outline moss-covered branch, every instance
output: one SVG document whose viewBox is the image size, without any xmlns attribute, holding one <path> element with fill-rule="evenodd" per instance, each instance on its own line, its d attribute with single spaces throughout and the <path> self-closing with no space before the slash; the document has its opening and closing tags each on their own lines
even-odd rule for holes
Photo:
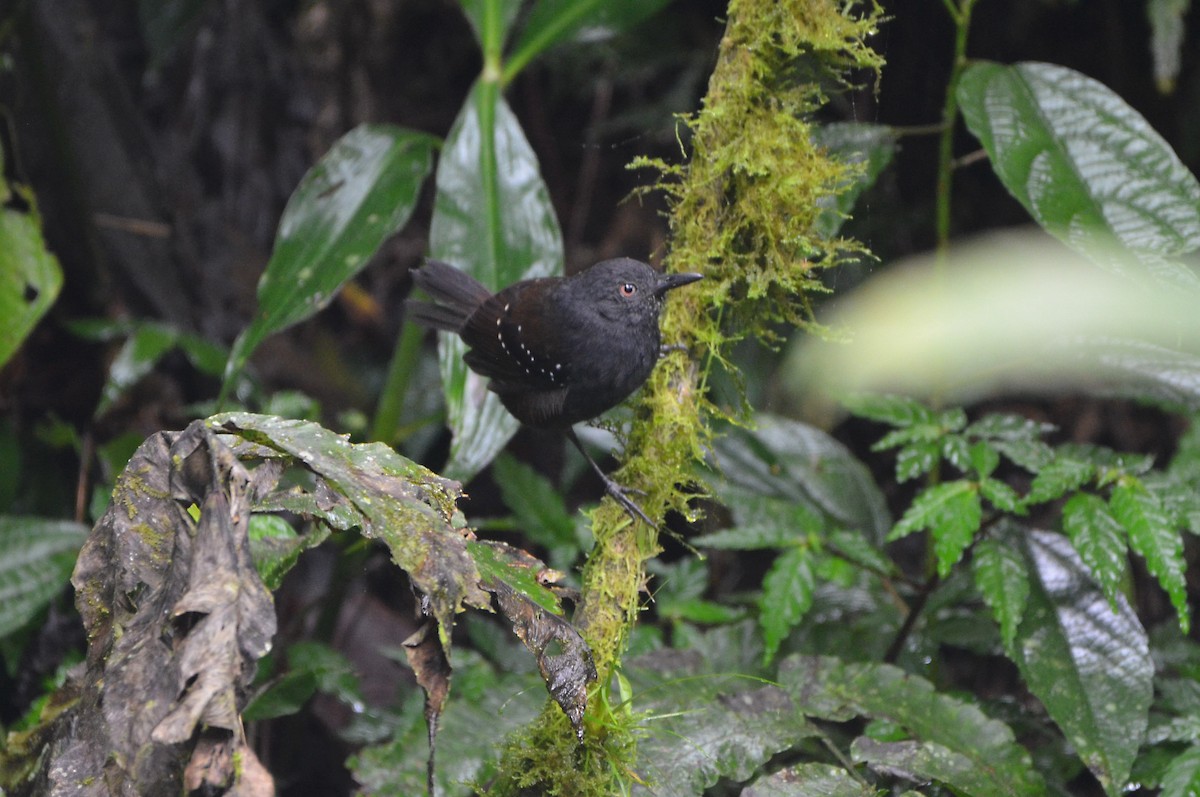
<svg viewBox="0 0 1200 797">
<path fill-rule="evenodd" d="M 779 321 L 801 326 L 812 323 L 808 293 L 824 289 L 816 274 L 861 247 L 851 241 L 823 239 L 814 232 L 821 197 L 834 193 L 846 180 L 848 167 L 831 159 L 811 142 L 809 115 L 826 101 L 825 87 L 845 85 L 857 68 L 876 72 L 883 62 L 863 41 L 873 32 L 880 10 L 873 4 L 853 15 L 831 0 L 732 0 L 727 25 L 702 111 L 683 121 L 690 133 L 691 157 L 685 165 L 643 160 L 633 165 L 658 169 L 671 205 L 671 250 L 667 258 L 668 271 L 703 271 L 707 279 L 671 295 L 662 323 L 665 342 L 686 345 L 692 356 L 677 352 L 664 359 L 640 394 L 619 482 L 646 492 L 638 502 L 652 517 L 663 518 L 670 509 L 688 513 L 688 496 L 679 487 L 693 480 L 694 466 L 706 448 L 711 421 L 726 414 L 705 397 L 706 376 L 732 342 L 752 335 L 770 342 Z M 610 713 L 607 688 L 641 606 L 646 561 L 659 552 L 657 530 L 632 521 L 614 502 L 607 501 L 592 515 L 596 544 L 584 569 L 582 601 L 575 620 L 593 652 L 600 678 L 588 711 L 585 749 L 573 750 L 574 738 L 552 708 L 510 746 L 494 794 L 607 795 L 632 767 L 632 731 L 623 715 Z"/>
</svg>

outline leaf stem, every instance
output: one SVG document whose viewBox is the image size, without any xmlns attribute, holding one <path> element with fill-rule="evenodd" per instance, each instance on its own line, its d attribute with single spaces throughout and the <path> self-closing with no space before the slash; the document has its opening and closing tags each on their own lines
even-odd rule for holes
<svg viewBox="0 0 1200 797">
<path fill-rule="evenodd" d="M 954 58 L 943 107 L 936 190 L 936 262 L 939 270 L 943 269 L 949 246 L 951 215 L 951 183 L 953 172 L 953 142 L 958 109 L 956 89 L 963 70 L 967 63 L 966 50 L 972 10 L 977 0 L 962 0 L 957 9 L 951 0 L 943 0 L 956 27 Z"/>
</svg>

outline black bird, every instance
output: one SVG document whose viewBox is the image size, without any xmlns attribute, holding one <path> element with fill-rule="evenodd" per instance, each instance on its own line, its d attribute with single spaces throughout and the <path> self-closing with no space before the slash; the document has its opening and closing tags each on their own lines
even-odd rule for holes
<svg viewBox="0 0 1200 797">
<path fill-rule="evenodd" d="M 463 356 L 468 367 L 490 380 L 489 387 L 513 416 L 527 426 L 561 430 L 592 466 L 610 493 L 628 512 L 654 525 L 644 511 L 587 454 L 571 427 L 576 423 L 593 418 L 621 402 L 645 382 L 661 354 L 659 317 L 667 291 L 703 278 L 693 273 L 662 275 L 646 264 L 626 257 L 602 261 L 575 276 L 522 280 L 494 294 L 472 277 L 447 263 L 431 260 L 412 272 L 415 282 L 435 303 L 408 301 L 409 316 L 419 324 L 457 333 L 471 349 Z"/>
</svg>

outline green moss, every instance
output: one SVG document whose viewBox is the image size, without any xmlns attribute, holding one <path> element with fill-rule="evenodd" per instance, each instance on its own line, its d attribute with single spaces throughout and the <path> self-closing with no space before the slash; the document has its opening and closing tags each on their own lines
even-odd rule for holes
<svg viewBox="0 0 1200 797">
<path fill-rule="evenodd" d="M 827 89 L 844 87 L 855 69 L 877 74 L 883 60 L 863 42 L 874 31 L 881 10 L 871 3 L 857 16 L 846 15 L 847 5 L 826 0 L 730 0 L 727 28 L 702 110 L 680 121 L 690 134 L 691 156 L 685 165 L 642 158 L 632 166 L 656 168 L 670 204 L 671 249 L 666 264 L 669 271 L 702 271 L 706 279 L 673 293 L 662 322 L 664 341 L 687 344 L 692 356 L 679 352 L 664 358 L 636 400 L 636 419 L 625 445 L 626 460 L 616 480 L 644 492 L 638 502 L 653 517 L 663 517 L 670 508 L 688 514 L 689 494 L 681 492 L 707 445 L 712 420 L 729 416 L 705 397 L 706 374 L 718 363 L 735 370 L 724 358 L 729 345 L 748 336 L 774 343 L 778 323 L 813 329 L 811 294 L 824 290 L 818 273 L 864 251 L 858 242 L 826 239 L 814 231 L 822 200 L 847 182 L 849 167 L 831 159 L 811 141 L 809 116 L 825 102 Z M 601 679 L 588 708 L 586 741 L 579 749 L 562 713 L 552 708 L 508 747 L 493 795 L 584 795 L 621 793 L 634 768 L 636 718 L 609 712 L 605 691 L 639 612 L 645 584 L 645 562 L 660 551 L 656 530 L 634 522 L 613 501 L 605 501 L 592 515 L 595 546 L 584 569 L 582 598 L 575 620 L 592 650 Z"/>
</svg>

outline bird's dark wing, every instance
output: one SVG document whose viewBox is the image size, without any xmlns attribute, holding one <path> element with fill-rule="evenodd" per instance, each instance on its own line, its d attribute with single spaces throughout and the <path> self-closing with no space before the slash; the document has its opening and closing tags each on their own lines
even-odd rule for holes
<svg viewBox="0 0 1200 797">
<path fill-rule="evenodd" d="M 553 314 L 545 313 L 544 294 L 552 281 L 530 280 L 513 285 L 485 301 L 467 321 L 461 333 L 462 338 L 471 348 L 464 358 L 470 368 L 493 379 L 492 389 L 502 394 L 526 390 L 533 391 L 555 390 L 569 386 L 571 375 L 570 360 L 564 346 L 564 332 L 553 327 Z"/>
</svg>

